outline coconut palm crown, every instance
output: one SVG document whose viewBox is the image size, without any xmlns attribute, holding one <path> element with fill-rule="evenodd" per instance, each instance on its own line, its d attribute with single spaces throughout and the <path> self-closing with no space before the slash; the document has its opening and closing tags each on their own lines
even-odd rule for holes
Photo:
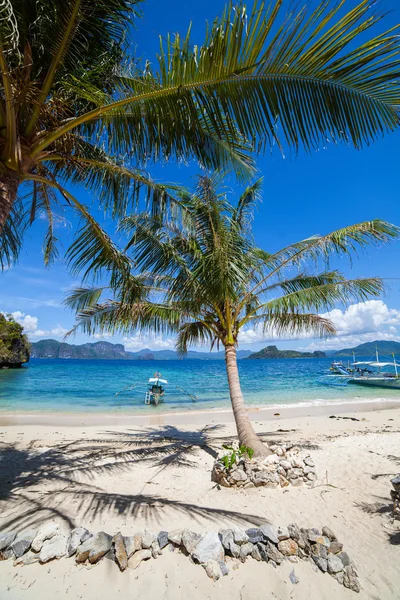
<svg viewBox="0 0 400 600">
<path fill-rule="evenodd" d="M 301 334 L 324 337 L 335 333 L 334 324 L 318 314 L 327 311 L 339 302 L 362 301 L 381 294 L 383 287 L 380 278 L 346 279 L 337 271 L 326 270 L 315 272 L 319 260 L 335 254 L 348 254 L 357 247 L 372 243 L 383 243 L 398 236 L 400 229 L 380 220 L 357 224 L 322 236 L 314 236 L 270 254 L 256 246 L 251 235 L 251 223 L 254 208 L 260 197 L 261 179 L 249 186 L 234 205 L 227 201 L 226 190 L 218 191 L 221 185 L 221 175 L 200 176 L 196 193 L 182 200 L 181 216 L 166 221 L 145 213 L 128 217 L 122 223 L 121 230 L 130 236 L 125 252 L 120 252 L 110 240 L 91 227 L 83 227 L 79 240 L 71 248 L 69 258 L 80 272 L 85 268 L 87 276 L 95 274 L 110 277 L 110 285 L 106 287 L 85 286 L 75 290 L 66 303 L 78 312 L 76 327 L 89 334 L 99 332 L 131 334 L 136 331 L 174 332 L 177 336 L 176 346 L 179 353 L 185 354 L 190 346 L 207 343 L 213 348 L 220 345 L 225 349 L 227 373 L 231 400 L 240 443 L 252 448 L 259 456 L 268 452 L 255 433 L 248 418 L 240 386 L 236 357 L 236 348 L 240 340 L 240 332 L 249 327 L 262 329 L 266 336 L 295 336 Z M 83 260 L 81 243 L 88 251 Z"/>
<path fill-rule="evenodd" d="M 261 151 L 272 146 L 314 149 L 326 144 L 326 140 L 348 143 L 359 148 L 399 125 L 399 39 L 397 27 L 368 39 L 369 30 L 378 24 L 382 16 L 374 12 L 375 0 L 363 0 L 347 13 L 343 10 L 346 0 L 335 3 L 325 0 L 313 10 L 300 7 L 285 16 L 283 0 L 256 3 L 249 12 L 243 4 L 228 4 L 222 15 L 208 27 L 203 44 L 194 46 L 189 33 L 183 37 L 176 35 L 162 40 L 157 60 L 140 67 L 128 53 L 130 39 L 125 39 L 140 0 L 4 0 L 0 7 L 0 260 L 7 264 L 17 256 L 25 226 L 41 213 L 47 214 L 49 230 L 45 240 L 45 262 L 55 254 L 54 212 L 62 204 L 90 219 L 90 211 L 77 200 L 71 187 L 84 186 L 108 214 L 123 216 L 142 190 L 156 208 L 175 195 L 176 186 L 154 183 L 145 168 L 158 159 L 195 160 L 210 170 L 232 168 L 238 176 L 247 177 L 252 173 L 251 151 Z"/>
</svg>

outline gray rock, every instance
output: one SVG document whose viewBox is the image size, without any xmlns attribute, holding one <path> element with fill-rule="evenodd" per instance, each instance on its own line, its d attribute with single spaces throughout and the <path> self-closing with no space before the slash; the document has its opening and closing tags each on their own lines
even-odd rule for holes
<svg viewBox="0 0 400 600">
<path fill-rule="evenodd" d="M 0 551 L 4 550 L 10 546 L 15 539 L 17 534 L 17 533 L 13 531 L 11 532 L 5 532 L 0 534 Z"/>
<path fill-rule="evenodd" d="M 284 540 L 289 539 L 290 535 L 287 527 L 280 526 L 277 528 L 277 532 L 278 540 L 280 541 Z"/>
<path fill-rule="evenodd" d="M 217 533 L 211 532 L 207 532 L 201 539 L 192 552 L 192 557 L 200 563 L 206 563 L 210 561 L 215 561 L 219 562 L 224 560 L 224 549 L 221 542 L 219 537 Z"/>
<path fill-rule="evenodd" d="M 277 564 L 275 561 L 271 560 L 270 559 L 269 563 L 272 567 L 276 569 L 278 565 Z"/>
<path fill-rule="evenodd" d="M 67 554 L 68 537 L 64 535 L 59 535 L 51 537 L 53 538 L 44 541 L 42 545 L 39 557 L 40 563 L 44 564 L 52 560 L 61 558 Z"/>
<path fill-rule="evenodd" d="M 345 567 L 351 565 L 351 560 L 347 552 L 340 552 L 338 555 L 339 558 L 342 562 Z"/>
<path fill-rule="evenodd" d="M 150 559 L 152 556 L 151 550 L 147 549 L 141 549 L 135 553 L 129 561 L 129 567 L 133 569 L 135 569 L 140 565 L 142 561 Z"/>
<path fill-rule="evenodd" d="M 313 555 L 312 557 L 314 562 L 322 572 L 327 572 L 327 559 L 317 555 Z"/>
<path fill-rule="evenodd" d="M 219 561 L 218 564 L 220 568 L 222 576 L 227 576 L 229 573 L 229 569 L 225 562 L 226 561 Z"/>
<path fill-rule="evenodd" d="M 123 536 L 124 542 L 128 560 L 136 551 L 138 551 L 142 549 L 142 537 L 140 533 L 132 536 Z"/>
<path fill-rule="evenodd" d="M 259 471 L 257 472 L 253 472 L 251 476 L 251 480 L 256 487 L 264 486 L 265 487 L 276 488 L 279 484 L 279 475 L 276 473 L 272 473 L 265 471 Z"/>
<path fill-rule="evenodd" d="M 337 573 L 332 576 L 339 582 L 339 584 L 343 585 L 344 581 L 344 571 Z"/>
<path fill-rule="evenodd" d="M 263 560 L 259 547 L 259 545 L 254 545 L 253 547 L 253 551 L 251 552 L 251 556 L 254 560 L 261 561 Z"/>
<path fill-rule="evenodd" d="M 299 583 L 299 579 L 296 574 L 293 568 L 292 571 L 290 573 L 289 578 L 292 584 L 294 584 L 294 585 Z"/>
<path fill-rule="evenodd" d="M 288 525 L 288 531 L 289 535 L 293 540 L 297 541 L 299 540 L 301 536 L 301 532 L 299 527 L 296 523 L 292 523 Z"/>
<path fill-rule="evenodd" d="M 88 539 L 77 548 L 75 561 L 78 563 L 83 563 L 88 559 L 91 564 L 97 563 L 111 548 L 112 537 L 104 532 L 100 532 Z"/>
<path fill-rule="evenodd" d="M 74 555 L 79 545 L 91 537 L 92 535 L 86 528 L 82 527 L 78 527 L 73 529 L 70 534 L 68 541 L 67 548 L 67 556 L 70 557 Z"/>
<path fill-rule="evenodd" d="M 318 537 L 319 538 L 321 536 L 321 532 L 317 529 L 313 528 L 306 530 L 308 539 L 310 542 L 315 543 Z"/>
<path fill-rule="evenodd" d="M 39 554 L 35 553 L 29 551 L 29 552 L 18 558 L 14 561 L 13 566 L 25 566 L 39 562 Z"/>
<path fill-rule="evenodd" d="M 327 537 L 330 541 L 337 541 L 337 538 L 333 531 L 328 527 L 326 526 L 325 525 L 322 529 L 322 535 Z"/>
<path fill-rule="evenodd" d="M 328 568 L 328 572 L 331 574 L 335 574 L 343 570 L 344 566 L 342 562 L 338 556 L 334 554 L 329 553 L 328 556 L 328 562 L 327 564 Z"/>
<path fill-rule="evenodd" d="M 145 549 L 150 549 L 152 545 L 152 544 L 157 538 L 156 534 L 146 529 L 145 529 L 142 535 L 142 548 Z"/>
<path fill-rule="evenodd" d="M 233 530 L 233 534 L 234 542 L 239 545 L 249 542 L 249 538 L 244 530 L 238 528 Z"/>
<path fill-rule="evenodd" d="M 291 480 L 291 483 L 293 487 L 299 487 L 303 486 L 303 479 L 301 478 L 296 478 Z"/>
<path fill-rule="evenodd" d="M 316 465 L 311 457 L 305 457 L 304 460 L 305 465 L 312 467 L 313 467 Z"/>
<path fill-rule="evenodd" d="M 18 534 L 17 536 L 10 546 L 13 551 L 16 558 L 18 558 L 24 554 L 29 550 L 37 532 L 36 530 L 28 530 Z"/>
<path fill-rule="evenodd" d="M 298 551 L 298 546 L 295 540 L 289 539 L 281 540 L 278 544 L 278 550 L 285 556 L 290 556 L 297 555 Z"/>
<path fill-rule="evenodd" d="M 313 556 L 318 556 L 322 558 L 327 559 L 328 555 L 328 550 L 326 546 L 322 545 L 323 544 L 316 543 L 311 546 L 311 552 Z"/>
<path fill-rule="evenodd" d="M 261 526 L 260 529 L 266 539 L 276 544 L 278 544 L 279 540 L 278 535 L 278 529 L 271 525 L 267 524 Z"/>
<path fill-rule="evenodd" d="M 301 475 L 304 468 L 304 464 L 302 459 L 298 456 L 294 456 L 296 457 L 291 458 L 291 465 L 294 470 L 298 470 L 300 472 L 297 474 Z"/>
<path fill-rule="evenodd" d="M 262 542 L 264 538 L 264 536 L 260 528 L 250 528 L 246 530 L 246 533 L 250 542 L 254 544 L 258 542 Z"/>
<path fill-rule="evenodd" d="M 159 544 L 157 540 L 154 540 L 151 546 L 152 557 L 155 559 L 157 559 L 159 555 L 163 554 L 162 553 Z"/>
<path fill-rule="evenodd" d="M 247 481 L 248 478 L 245 472 L 241 469 L 237 469 L 230 475 L 230 479 L 237 483 L 238 482 L 242 482 Z"/>
<path fill-rule="evenodd" d="M 231 529 L 221 529 L 219 532 L 219 538 L 223 546 L 226 550 L 230 550 L 230 546 L 232 542 L 234 542 L 233 534 L 233 530 Z"/>
<path fill-rule="evenodd" d="M 316 476 L 315 473 L 308 473 L 307 476 L 307 480 L 310 481 L 314 481 L 316 480 Z"/>
<path fill-rule="evenodd" d="M 356 571 L 352 565 L 351 565 L 344 567 L 344 572 L 343 585 L 347 588 L 352 590 L 356 592 L 360 592 L 360 585 L 358 580 Z"/>
<path fill-rule="evenodd" d="M 2 561 L 7 560 L 11 558 L 14 559 L 15 557 L 15 555 L 11 547 L 10 547 L 0 551 L 0 561 Z"/>
<path fill-rule="evenodd" d="M 274 544 L 270 543 L 269 543 L 267 547 L 266 553 L 269 560 L 273 561 L 277 564 L 281 564 L 284 559 L 284 557 L 282 553 L 278 550 Z"/>
<path fill-rule="evenodd" d="M 240 548 L 240 559 L 241 559 L 243 563 L 246 559 L 248 555 L 251 555 L 255 547 L 252 543 L 248 542 L 246 543 L 241 545 Z"/>
<path fill-rule="evenodd" d="M 185 528 L 182 532 L 182 544 L 186 550 L 188 554 L 191 554 L 201 539 L 201 535 L 198 534 L 191 531 Z"/>
<path fill-rule="evenodd" d="M 392 485 L 395 490 L 400 493 L 400 474 L 399 474 L 391 480 Z"/>
<path fill-rule="evenodd" d="M 337 554 L 341 552 L 343 548 L 343 544 L 337 541 L 332 541 L 329 548 L 329 552 L 333 554 Z"/>
<path fill-rule="evenodd" d="M 128 556 L 125 545 L 123 535 L 119 532 L 112 538 L 112 543 L 114 551 L 114 555 L 115 561 L 119 567 L 122 573 L 127 567 L 128 565 Z"/>
<path fill-rule="evenodd" d="M 305 466 L 304 469 L 304 474 L 308 475 L 309 474 L 315 474 L 315 467 Z"/>
<path fill-rule="evenodd" d="M 290 470 L 292 467 L 291 462 L 287 460 L 283 460 L 279 463 L 282 468 L 286 470 L 284 471 Z"/>
<path fill-rule="evenodd" d="M 168 538 L 170 542 L 177 545 L 181 545 L 182 541 L 182 530 L 178 530 L 180 529 L 169 532 L 168 533 Z"/>
<path fill-rule="evenodd" d="M 221 570 L 220 566 L 218 562 L 213 560 L 210 560 L 202 565 L 204 568 L 208 576 L 209 577 L 215 581 L 216 581 L 220 578 L 221 574 Z"/>
<path fill-rule="evenodd" d="M 157 538 L 158 543 L 161 550 L 166 546 L 167 546 L 169 541 L 168 532 L 164 531 L 160 531 Z"/>
<path fill-rule="evenodd" d="M 37 533 L 31 545 L 31 549 L 35 552 L 40 552 L 44 542 L 50 539 L 56 535 L 59 531 L 59 525 L 53 522 L 50 522 L 41 527 Z"/>
</svg>

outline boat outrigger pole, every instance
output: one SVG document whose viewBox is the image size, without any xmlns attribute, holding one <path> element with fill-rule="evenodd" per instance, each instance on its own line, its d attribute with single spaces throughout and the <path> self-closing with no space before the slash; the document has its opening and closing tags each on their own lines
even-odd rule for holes
<svg viewBox="0 0 400 600">
<path fill-rule="evenodd" d="M 125 387 L 121 390 L 115 394 L 117 396 L 126 390 L 131 390 L 137 386 L 139 384 L 135 384 L 133 385 L 129 385 Z"/>
<path fill-rule="evenodd" d="M 189 393 L 185 390 L 182 388 L 181 388 L 175 384 L 175 387 L 182 392 L 189 396 L 193 401 L 197 401 L 199 399 L 196 396 Z"/>
</svg>

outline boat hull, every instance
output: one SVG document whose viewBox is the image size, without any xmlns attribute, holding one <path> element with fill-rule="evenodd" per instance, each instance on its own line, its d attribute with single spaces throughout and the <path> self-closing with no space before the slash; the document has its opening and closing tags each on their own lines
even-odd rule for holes
<svg viewBox="0 0 400 600">
<path fill-rule="evenodd" d="M 400 378 L 386 379 L 369 377 L 371 378 L 364 378 L 350 379 L 349 383 L 357 385 L 372 387 L 380 387 L 384 388 L 397 389 L 400 391 Z"/>
</svg>

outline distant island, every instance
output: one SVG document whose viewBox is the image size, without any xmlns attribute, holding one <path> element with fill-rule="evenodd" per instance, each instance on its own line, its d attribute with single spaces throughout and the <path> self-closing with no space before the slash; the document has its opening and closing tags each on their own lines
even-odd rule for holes
<svg viewBox="0 0 400 600">
<path fill-rule="evenodd" d="M 35 342 L 31 344 L 31 358 L 42 359 L 78 359 L 131 360 L 175 360 L 180 358 L 174 350 L 161 350 L 155 351 L 148 349 L 143 349 L 137 352 L 132 352 L 126 351 L 124 345 L 102 341 L 77 345 L 70 344 L 51 339 Z M 183 360 L 187 359 L 206 360 L 224 360 L 224 352 L 205 352 L 189 351 Z M 251 354 L 251 350 L 239 350 L 237 354 L 239 359 L 246 358 Z"/>
<path fill-rule="evenodd" d="M 251 359 L 262 359 L 285 358 L 325 358 L 326 356 L 325 352 L 320 351 L 310 352 L 301 352 L 293 350 L 280 350 L 275 346 L 267 346 L 267 347 L 257 352 L 251 354 L 246 358 Z"/>
<path fill-rule="evenodd" d="M 10 316 L 5 316 L 0 312 L 0 368 L 19 368 L 25 363 L 29 361 L 29 343 L 27 337 L 23 333 L 23 327 L 19 324 Z"/>
<path fill-rule="evenodd" d="M 354 356 L 361 356 L 363 357 L 374 356 L 377 348 L 379 354 L 387 355 L 391 355 L 393 353 L 396 355 L 400 356 L 400 342 L 381 340 L 382 341 L 376 340 L 378 341 L 369 342 L 359 345 L 353 348 L 343 349 L 338 351 L 334 353 L 334 356 L 341 357 L 352 357 L 354 352 Z"/>
</svg>

